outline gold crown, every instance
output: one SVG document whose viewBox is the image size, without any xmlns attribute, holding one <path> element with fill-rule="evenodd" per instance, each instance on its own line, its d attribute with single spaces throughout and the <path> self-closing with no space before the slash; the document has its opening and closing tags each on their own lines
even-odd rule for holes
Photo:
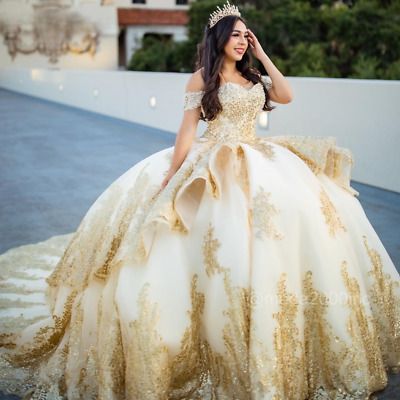
<svg viewBox="0 0 400 400">
<path fill-rule="evenodd" d="M 228 0 L 227 1 L 225 5 L 224 5 L 222 9 L 218 6 L 217 7 L 216 11 L 210 14 L 209 22 L 209 26 L 210 28 L 214 26 L 219 20 L 227 16 L 232 15 L 237 16 L 241 16 L 239 9 L 235 6 L 230 4 Z"/>
</svg>

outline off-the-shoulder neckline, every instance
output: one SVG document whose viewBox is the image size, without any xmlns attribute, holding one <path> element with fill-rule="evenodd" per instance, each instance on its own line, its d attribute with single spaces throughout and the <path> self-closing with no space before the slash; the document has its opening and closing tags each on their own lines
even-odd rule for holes
<svg viewBox="0 0 400 400">
<path fill-rule="evenodd" d="M 258 82 L 249 88 L 246 88 L 246 86 L 239 83 L 231 82 L 226 82 L 222 84 L 221 84 L 218 89 L 219 90 L 223 89 L 226 86 L 230 84 L 232 85 L 241 87 L 242 89 L 246 91 L 250 91 L 255 87 L 260 84 L 262 83 L 260 82 Z M 202 91 L 188 91 L 184 93 L 195 94 L 200 93 L 204 93 L 204 90 L 200 90 Z"/>
</svg>

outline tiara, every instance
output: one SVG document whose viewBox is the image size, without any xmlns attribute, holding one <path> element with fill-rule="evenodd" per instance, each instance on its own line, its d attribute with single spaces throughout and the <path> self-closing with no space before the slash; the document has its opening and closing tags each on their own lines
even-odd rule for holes
<svg viewBox="0 0 400 400">
<path fill-rule="evenodd" d="M 210 28 L 214 26 L 219 20 L 227 16 L 232 15 L 237 16 L 241 16 L 239 9 L 235 6 L 230 4 L 228 0 L 227 1 L 225 5 L 224 5 L 222 9 L 218 6 L 217 7 L 216 11 L 210 14 L 209 22 L 209 26 Z"/>
</svg>

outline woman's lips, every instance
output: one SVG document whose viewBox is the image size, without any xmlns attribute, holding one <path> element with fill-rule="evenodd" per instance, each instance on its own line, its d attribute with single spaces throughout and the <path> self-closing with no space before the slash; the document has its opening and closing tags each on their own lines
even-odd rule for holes
<svg viewBox="0 0 400 400">
<path fill-rule="evenodd" d="M 243 54 L 244 53 L 244 49 L 236 48 L 235 51 L 240 54 Z"/>
</svg>

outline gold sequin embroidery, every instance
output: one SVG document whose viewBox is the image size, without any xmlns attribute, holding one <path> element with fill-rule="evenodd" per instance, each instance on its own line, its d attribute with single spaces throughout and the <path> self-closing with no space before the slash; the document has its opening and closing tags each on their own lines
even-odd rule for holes
<svg viewBox="0 0 400 400">
<path fill-rule="evenodd" d="M 249 355 L 250 333 L 251 310 L 252 300 L 252 292 L 250 288 L 239 287 L 233 287 L 230 277 L 228 268 L 223 270 L 224 278 L 224 286 L 228 301 L 229 307 L 223 313 L 227 318 L 227 322 L 223 329 L 223 338 L 226 350 L 222 360 L 225 364 L 225 369 L 228 379 L 228 383 L 224 389 L 241 398 L 247 398 L 250 394 L 252 390 L 250 376 L 250 360 Z"/>
<path fill-rule="evenodd" d="M 103 306 L 103 299 L 99 300 L 98 317 L 98 322 L 99 320 L 97 342 L 99 349 L 103 349 L 98 353 L 98 366 L 99 398 L 104 399 L 114 398 L 121 399 L 125 396 L 125 371 L 126 367 L 119 316 L 115 302 L 106 315 L 104 315 Z"/>
<path fill-rule="evenodd" d="M 184 95 L 184 111 L 193 109 L 197 108 L 201 106 L 201 101 L 204 94 L 204 91 L 197 91 L 193 92 L 185 92 Z"/>
<path fill-rule="evenodd" d="M 223 271 L 223 269 L 217 260 L 216 253 L 220 245 L 219 241 L 214 236 L 214 227 L 210 223 L 208 228 L 203 241 L 203 258 L 207 276 L 212 276 L 212 275 Z"/>
<path fill-rule="evenodd" d="M 255 85 L 249 89 L 245 89 L 239 84 L 228 83 L 221 86 L 218 93 L 223 109 L 220 113 L 217 118 L 211 121 L 207 121 L 207 128 L 202 137 L 220 142 L 229 141 L 239 141 L 255 139 L 256 135 L 255 124 L 257 115 L 261 110 L 265 102 L 265 94 L 261 83 Z"/>
<path fill-rule="evenodd" d="M 283 239 L 283 234 L 278 231 L 273 222 L 273 217 L 279 214 L 279 210 L 271 203 L 270 198 L 271 194 L 265 191 L 263 187 L 259 186 L 257 191 L 253 198 L 253 203 L 252 207 L 250 211 L 250 219 L 255 229 L 255 235 L 258 239 L 262 239 L 266 237 L 277 240 Z"/>
<path fill-rule="evenodd" d="M 387 332 L 387 334 L 378 336 L 380 342 L 380 346 L 385 363 L 391 365 L 391 368 L 395 370 L 400 368 L 400 296 L 399 294 L 400 282 L 395 280 L 388 274 L 384 274 L 382 260 L 380 254 L 369 246 L 367 237 L 363 236 L 364 245 L 370 260 L 372 268 L 367 274 L 373 279 L 373 283 L 369 289 L 369 293 L 376 323 L 380 332 Z"/>
<path fill-rule="evenodd" d="M 331 236 L 335 236 L 339 230 L 347 231 L 345 227 L 342 223 L 336 209 L 333 204 L 330 200 L 325 190 L 323 188 L 320 192 L 321 209 L 323 214 L 325 218 L 325 221 L 329 228 L 329 232 Z"/>
<path fill-rule="evenodd" d="M 321 172 L 321 168 L 319 166 L 314 160 L 307 156 L 296 148 L 287 142 L 282 143 L 283 147 L 284 146 L 293 153 L 301 159 L 310 169 L 314 174 L 317 174 Z"/>
<path fill-rule="evenodd" d="M 49 355 L 56 347 L 59 343 L 65 332 L 66 328 L 69 323 L 72 311 L 72 307 L 77 294 L 74 290 L 66 300 L 62 314 L 59 316 L 55 314 L 52 316 L 54 324 L 45 326 L 39 329 L 31 343 L 21 346 L 15 354 L 9 354 L 8 359 L 12 364 L 20 366 L 28 366 Z"/>
<path fill-rule="evenodd" d="M 213 368 L 218 377 L 214 378 L 221 382 L 224 391 L 224 395 L 244 399 L 248 398 L 251 391 L 249 347 L 250 335 L 250 328 L 251 308 L 254 300 L 252 292 L 250 288 L 234 287 L 231 281 L 229 269 L 221 266 L 217 258 L 217 251 L 220 246 L 220 242 L 214 235 L 214 228 L 211 223 L 203 239 L 203 262 L 206 266 L 206 270 L 212 271 L 212 274 L 218 273 L 223 275 L 224 287 L 229 306 L 223 313 L 226 317 L 227 321 L 222 331 L 223 339 L 225 346 L 225 351 L 224 355 L 213 352 L 211 359 L 215 360 L 217 367 Z"/>
<path fill-rule="evenodd" d="M 168 367 L 168 347 L 163 343 L 160 335 L 157 331 L 157 325 L 159 317 L 159 311 L 157 303 L 152 303 L 149 298 L 149 290 L 150 286 L 147 282 L 141 290 L 138 298 L 139 314 L 137 319 L 129 323 L 130 335 L 131 340 L 127 343 L 125 343 L 127 355 L 126 368 L 126 389 L 127 397 L 133 399 L 156 399 L 165 398 L 167 393 L 169 384 L 171 371 Z"/>
<path fill-rule="evenodd" d="M 273 160 L 275 155 L 275 153 L 273 147 L 270 142 L 266 139 L 259 137 L 257 137 L 253 140 L 245 142 L 247 143 L 260 152 L 268 159 Z"/>
<path fill-rule="evenodd" d="M 387 376 L 384 367 L 381 352 L 379 346 L 379 342 L 375 324 L 372 316 L 368 315 L 362 301 L 359 284 L 356 278 L 349 276 L 347 262 L 343 261 L 341 267 L 341 271 L 342 277 L 349 295 L 347 303 L 350 311 L 350 315 L 348 320 L 347 327 L 348 331 L 352 338 L 352 344 L 357 348 L 364 350 L 363 354 L 357 354 L 358 361 L 357 366 L 358 369 L 366 369 L 364 374 L 369 377 L 368 387 L 369 391 L 378 390 L 387 384 Z"/>
<path fill-rule="evenodd" d="M 277 293 L 279 302 L 279 311 L 273 315 L 277 322 L 277 326 L 274 332 L 274 346 L 277 359 L 272 378 L 275 385 L 281 392 L 285 399 L 304 398 L 306 388 L 304 382 L 306 382 L 305 369 L 304 367 L 305 363 L 303 345 L 299 338 L 299 331 L 296 320 L 298 312 L 298 301 L 295 295 L 288 293 L 286 286 L 286 274 L 282 272 L 278 285 L 278 289 Z"/>
<path fill-rule="evenodd" d="M 172 372 L 172 376 L 168 395 L 168 399 L 201 399 L 202 395 L 210 391 L 211 376 L 216 374 L 212 372 L 212 367 L 217 361 L 209 345 L 202 336 L 202 317 L 205 299 L 203 294 L 197 290 L 198 279 L 198 275 L 194 273 L 191 283 L 191 310 L 188 311 L 190 322 L 183 335 L 181 342 L 181 349 L 172 361 L 170 367 Z"/>
</svg>

